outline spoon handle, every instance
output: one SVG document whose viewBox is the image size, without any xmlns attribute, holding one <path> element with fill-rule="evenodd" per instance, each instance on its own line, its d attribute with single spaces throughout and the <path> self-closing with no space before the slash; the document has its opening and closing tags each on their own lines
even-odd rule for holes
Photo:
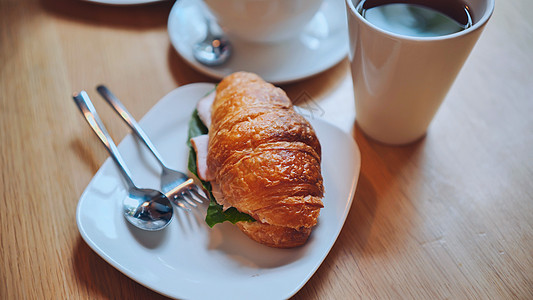
<svg viewBox="0 0 533 300">
<path fill-rule="evenodd" d="M 119 168 L 127 183 L 130 188 L 135 187 L 130 171 L 128 170 L 124 161 L 111 137 L 105 128 L 94 107 L 88 95 L 84 90 L 79 93 L 75 93 L 73 96 L 74 101 L 90 126 L 99 138 Z"/>
<path fill-rule="evenodd" d="M 152 153 L 163 167 L 166 167 L 161 156 L 151 141 L 148 136 L 134 118 L 128 111 L 118 98 L 104 85 L 98 85 L 97 90 L 100 94 L 112 107 L 122 118 L 129 126 L 138 137 L 139 137 Z"/>
</svg>

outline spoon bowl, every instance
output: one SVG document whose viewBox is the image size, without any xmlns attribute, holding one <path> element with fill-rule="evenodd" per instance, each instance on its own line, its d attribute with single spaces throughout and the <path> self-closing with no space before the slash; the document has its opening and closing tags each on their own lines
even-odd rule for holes
<svg viewBox="0 0 533 300">
<path fill-rule="evenodd" d="M 163 229 L 165 227 L 170 223 L 172 216 L 172 206 L 169 206 L 169 200 L 165 195 L 158 191 L 150 189 L 139 189 L 134 187 L 129 190 L 127 197 L 123 200 L 124 215 L 128 222 L 137 227 L 145 230 L 152 231 Z"/>
<path fill-rule="evenodd" d="M 205 65 L 210 66 L 216 66 L 224 64 L 230 57 L 232 53 L 232 46 L 230 42 L 224 35 L 220 34 L 215 34 L 212 28 L 212 22 L 210 18 L 206 18 L 206 35 L 204 39 L 193 46 L 193 55 L 197 61 Z"/>
</svg>

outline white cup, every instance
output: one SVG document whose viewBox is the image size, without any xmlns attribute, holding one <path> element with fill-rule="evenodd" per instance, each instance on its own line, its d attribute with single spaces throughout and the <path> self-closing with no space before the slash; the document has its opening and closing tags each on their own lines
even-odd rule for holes
<svg viewBox="0 0 533 300">
<path fill-rule="evenodd" d="M 424 136 L 430 123 L 479 37 L 494 8 L 494 0 L 466 0 L 473 19 L 473 26 L 456 33 L 434 37 L 415 37 L 397 34 L 380 29 L 362 17 L 356 9 L 361 0 L 346 0 L 350 46 L 349 54 L 354 90 L 356 113 L 356 123 L 367 136 L 384 144 L 399 145 L 413 142 Z"/>
<path fill-rule="evenodd" d="M 218 23 L 230 38 L 239 38 L 248 41 L 262 43 L 272 43 L 284 41 L 294 37 L 300 33 L 310 21 L 319 9 L 323 0 L 203 0 L 216 19 Z"/>
</svg>

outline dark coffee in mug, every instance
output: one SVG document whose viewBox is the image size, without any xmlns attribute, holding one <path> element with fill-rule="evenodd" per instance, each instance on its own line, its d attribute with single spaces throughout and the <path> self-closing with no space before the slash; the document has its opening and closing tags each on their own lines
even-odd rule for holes
<svg viewBox="0 0 533 300">
<path fill-rule="evenodd" d="M 397 34 L 416 37 L 433 37 L 451 34 L 464 30 L 472 26 L 472 17 L 468 6 L 462 0 L 363 0 L 357 5 L 356 9 L 362 17 L 377 27 L 390 32 Z"/>
</svg>

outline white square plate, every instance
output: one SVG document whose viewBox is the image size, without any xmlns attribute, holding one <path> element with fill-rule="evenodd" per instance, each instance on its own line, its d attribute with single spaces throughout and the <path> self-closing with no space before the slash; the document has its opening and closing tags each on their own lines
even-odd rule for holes
<svg viewBox="0 0 533 300">
<path fill-rule="evenodd" d="M 351 205 L 358 179 L 360 166 L 360 153 L 352 137 L 334 126 L 318 119 L 310 119 L 322 146 L 322 170 L 325 188 L 324 206 L 319 217 L 319 221 L 305 246 L 293 249 L 274 249 L 259 244 L 249 239 L 235 226 L 226 222 L 209 228 L 204 221 L 207 204 L 189 213 L 176 209 L 173 220 L 167 228 L 159 232 L 145 232 L 130 225 L 122 215 L 122 200 L 126 194 L 126 188 L 119 172 L 111 159 L 107 159 L 89 184 L 79 200 L 76 214 L 78 227 L 82 237 L 90 247 L 112 266 L 139 283 L 157 292 L 170 297 L 192 299 L 279 299 L 291 297 L 309 280 L 329 252 L 341 230 Z M 162 99 L 147 113 L 140 123 L 152 140 L 169 166 L 182 171 L 187 171 L 188 149 L 186 145 L 188 122 L 198 100 L 214 88 L 214 84 L 196 83 L 177 88 Z M 149 152 L 129 134 L 118 147 L 132 173 L 136 184 L 141 187 L 158 188 L 160 167 Z"/>
</svg>

